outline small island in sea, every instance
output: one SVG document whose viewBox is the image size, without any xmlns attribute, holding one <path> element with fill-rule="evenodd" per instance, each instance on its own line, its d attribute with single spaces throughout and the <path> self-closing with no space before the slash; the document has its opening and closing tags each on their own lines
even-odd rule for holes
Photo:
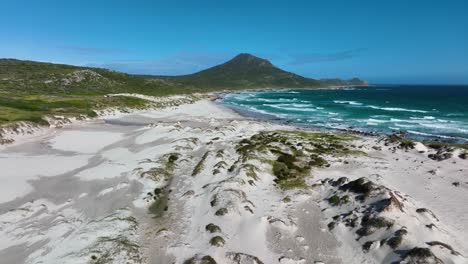
<svg viewBox="0 0 468 264">
<path fill-rule="evenodd" d="M 369 86 L 363 80 L 316 79 L 306 78 L 277 68 L 267 60 L 248 54 L 241 54 L 226 63 L 192 74 L 180 76 L 133 75 L 104 69 L 15 60 L 0 60 L 1 167 L 0 202 L 0 258 L 2 263 L 360 263 L 468 263 L 468 207 L 464 204 L 468 197 L 466 176 L 468 171 L 466 87 L 448 87 L 455 96 L 450 105 L 438 101 L 440 89 L 428 87 L 424 99 L 414 97 L 411 93 L 421 93 L 421 87 Z"/>
</svg>

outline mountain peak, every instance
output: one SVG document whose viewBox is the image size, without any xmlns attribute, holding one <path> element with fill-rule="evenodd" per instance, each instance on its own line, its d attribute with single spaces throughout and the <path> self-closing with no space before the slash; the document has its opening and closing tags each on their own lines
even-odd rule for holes
<svg viewBox="0 0 468 264">
<path fill-rule="evenodd" d="M 233 58 L 229 61 L 226 63 L 239 64 L 249 65 L 262 66 L 273 66 L 270 61 L 260 58 L 248 53 L 240 53 Z"/>
</svg>

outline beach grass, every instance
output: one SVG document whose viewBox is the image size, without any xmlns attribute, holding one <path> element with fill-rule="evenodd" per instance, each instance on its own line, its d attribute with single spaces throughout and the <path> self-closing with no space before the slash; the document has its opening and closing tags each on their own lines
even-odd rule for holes
<svg viewBox="0 0 468 264">
<path fill-rule="evenodd" d="M 276 131 L 271 131 L 261 132 L 250 137 L 240 140 L 236 147 L 236 151 L 240 155 L 239 162 L 247 162 L 254 159 L 267 164 L 271 164 L 272 173 L 275 177 L 275 182 L 281 189 L 302 188 L 307 188 L 305 178 L 310 175 L 310 169 L 328 166 L 327 157 L 334 156 L 355 155 L 360 152 L 356 150 L 348 143 L 359 138 L 355 136 L 342 133 L 335 133 L 313 132 L 298 130 L 280 130 Z M 248 174 L 254 176 L 255 170 L 251 169 Z M 236 167 L 235 163 L 229 170 L 233 172 Z M 243 164 L 244 168 L 248 163 Z M 277 157 L 272 160 L 272 156 Z"/>
<path fill-rule="evenodd" d="M 0 124 L 3 124 L 18 121 L 27 121 L 43 125 L 48 125 L 47 121 L 45 121 L 44 116 L 53 116 L 76 117 L 82 115 L 90 117 L 97 116 L 93 110 L 97 110 L 109 108 L 125 107 L 136 108 L 144 108 L 149 102 L 142 99 L 124 96 L 114 96 L 110 97 L 100 96 L 35 96 L 31 95 L 27 96 L 7 96 L 4 94 L 0 96 Z"/>
</svg>

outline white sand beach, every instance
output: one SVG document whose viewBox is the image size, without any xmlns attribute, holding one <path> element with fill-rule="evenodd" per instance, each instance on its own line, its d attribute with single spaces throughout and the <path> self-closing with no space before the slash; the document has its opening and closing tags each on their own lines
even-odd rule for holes
<svg viewBox="0 0 468 264">
<path fill-rule="evenodd" d="M 438 151 L 422 145 L 407 149 L 382 137 L 340 137 L 330 143 L 326 134 L 301 134 L 297 128 L 244 117 L 215 102 L 204 99 L 195 102 L 153 110 L 144 110 L 126 113 L 103 112 L 98 120 L 72 123 L 3 147 L 0 151 L 1 182 L 0 189 L 0 263 L 6 263 L 318 263 L 468 263 L 468 180 L 468 160 L 461 158 L 462 150 L 448 148 L 449 158 L 438 162 L 427 157 Z M 293 158 L 292 164 L 305 175 L 297 181 L 282 186 L 272 170 L 278 155 Z"/>
</svg>

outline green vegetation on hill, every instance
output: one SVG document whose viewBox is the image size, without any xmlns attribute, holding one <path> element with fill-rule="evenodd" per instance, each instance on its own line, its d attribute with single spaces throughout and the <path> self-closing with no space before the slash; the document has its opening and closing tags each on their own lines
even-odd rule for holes
<svg viewBox="0 0 468 264">
<path fill-rule="evenodd" d="M 169 77 L 169 79 L 183 83 L 188 87 L 194 87 L 200 89 L 216 90 L 223 89 L 268 88 L 281 88 L 279 87 L 293 88 L 316 87 L 320 86 L 320 82 L 316 80 L 303 77 L 290 72 L 284 71 L 274 66 L 268 61 L 249 54 L 239 54 L 231 60 L 222 64 L 193 74 L 173 77 Z"/>
<path fill-rule="evenodd" d="M 132 108 L 142 108 L 146 105 L 147 101 L 142 99 L 130 97 L 118 96 L 113 97 L 95 96 L 26 96 L 24 97 L 0 97 L 0 125 L 3 124 L 18 121 L 28 121 L 44 125 L 49 125 L 42 117 L 46 115 L 69 116 L 78 116 L 83 115 L 91 117 L 97 115 L 93 110 L 124 106 Z"/>
<path fill-rule="evenodd" d="M 303 77 L 277 68 L 268 61 L 249 54 L 239 54 L 230 61 L 196 73 L 182 76 L 168 76 L 134 75 L 105 69 L 10 59 L 0 59 L 0 124 L 22 120 L 43 123 L 42 116 L 48 114 L 69 115 L 92 114 L 91 109 L 120 106 L 139 106 L 144 105 L 144 100 L 125 97 L 104 97 L 104 95 L 114 93 L 137 93 L 156 96 L 160 96 L 198 92 L 210 92 L 228 89 L 235 90 L 258 88 L 308 88 L 339 85 L 357 85 L 365 83 L 357 79 L 346 81 L 337 79 L 329 80 L 319 80 Z"/>
<path fill-rule="evenodd" d="M 336 79 L 319 80 L 303 77 L 277 68 L 268 61 L 249 54 L 240 54 L 227 62 L 193 74 L 178 76 L 133 75 L 100 68 L 81 67 L 68 65 L 8 59 L 0 59 L 0 94 L 31 95 L 102 95 L 110 93 L 121 93 L 126 92 L 160 96 L 172 94 L 182 94 L 194 92 L 206 92 L 227 89 L 270 88 L 311 88 L 323 86 L 344 85 L 354 85 L 365 84 L 360 79 L 354 79 L 347 81 Z"/>
</svg>

